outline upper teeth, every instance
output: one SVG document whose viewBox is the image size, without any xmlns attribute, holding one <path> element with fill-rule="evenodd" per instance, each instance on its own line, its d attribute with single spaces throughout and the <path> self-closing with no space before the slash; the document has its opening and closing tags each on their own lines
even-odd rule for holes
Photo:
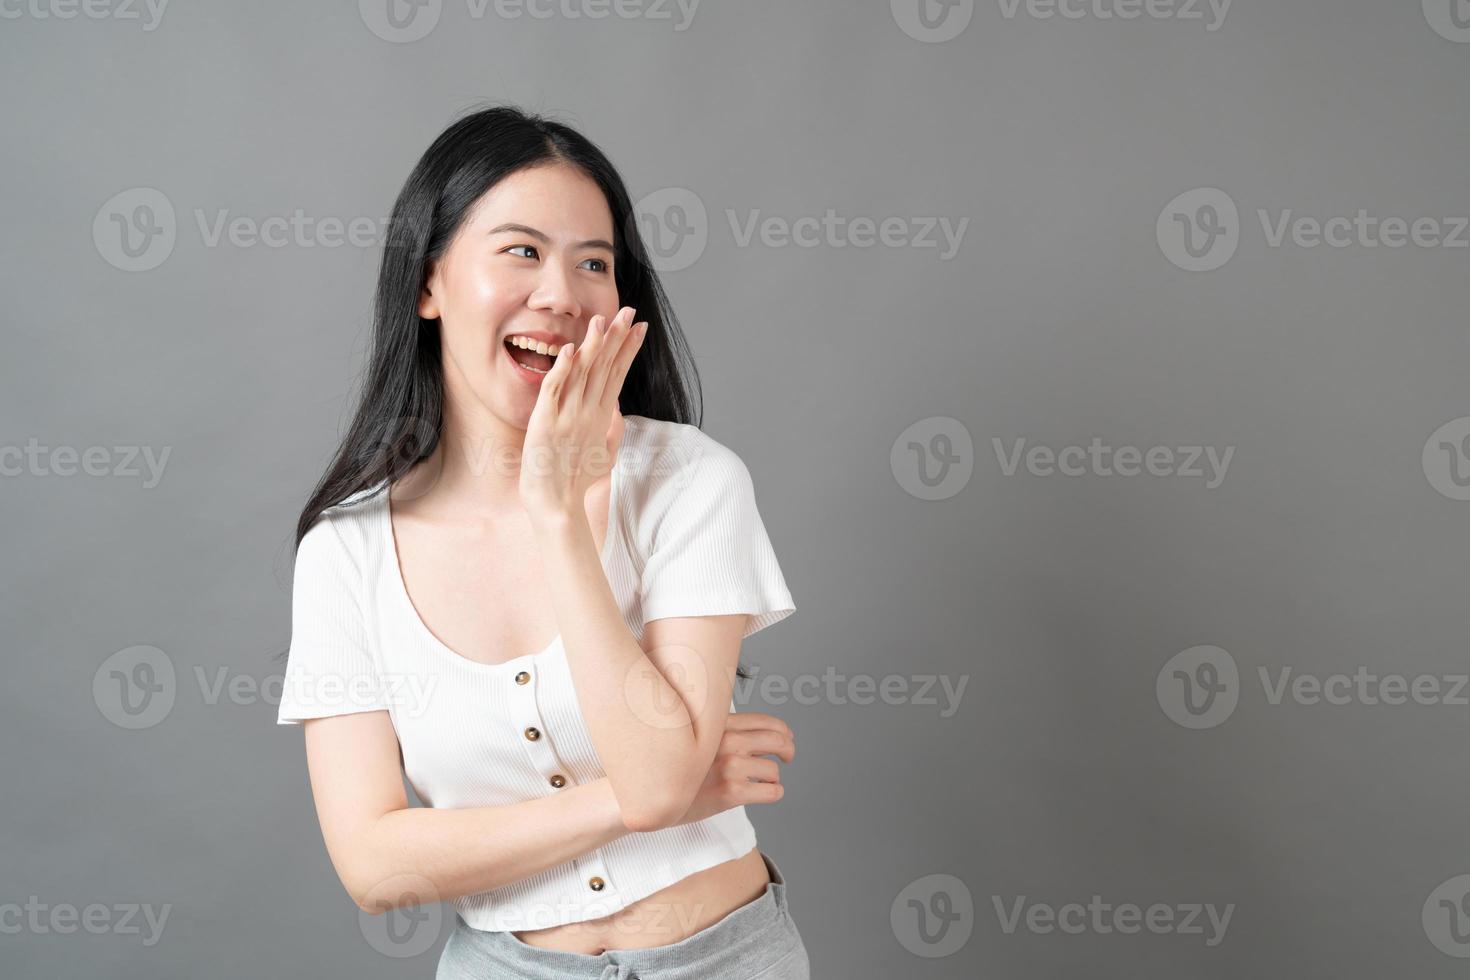
<svg viewBox="0 0 1470 980">
<path fill-rule="evenodd" d="M 560 345 L 552 345 L 523 336 L 513 335 L 507 341 L 513 345 L 521 348 L 535 351 L 539 353 L 554 356 L 558 353 Z"/>
</svg>

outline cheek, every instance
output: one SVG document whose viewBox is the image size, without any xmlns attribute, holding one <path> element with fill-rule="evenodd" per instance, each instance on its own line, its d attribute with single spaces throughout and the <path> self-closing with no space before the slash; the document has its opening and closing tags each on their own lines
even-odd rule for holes
<svg viewBox="0 0 1470 980">
<path fill-rule="evenodd" d="M 501 328 L 523 301 L 512 284 L 498 281 L 485 273 L 462 278 L 450 284 L 449 314 L 444 321 L 447 341 L 460 347 L 481 350 L 488 348 L 495 340 Z"/>
</svg>

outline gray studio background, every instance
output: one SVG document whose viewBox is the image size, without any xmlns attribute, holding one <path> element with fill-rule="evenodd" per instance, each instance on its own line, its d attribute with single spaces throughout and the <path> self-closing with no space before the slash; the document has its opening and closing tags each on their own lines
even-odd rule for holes
<svg viewBox="0 0 1470 980">
<path fill-rule="evenodd" d="M 291 527 L 343 428 L 365 347 L 378 254 L 372 234 L 419 154 L 458 114 L 485 101 L 511 101 L 579 126 L 607 151 L 643 203 L 705 382 L 705 430 L 743 456 L 799 612 L 743 648 L 758 677 L 744 705 L 783 716 L 799 736 L 782 804 L 749 809 L 762 843 L 788 876 L 791 903 L 818 978 L 1443 978 L 1464 976 L 1470 951 L 1465 598 L 1470 513 L 1468 5 L 1464 0 L 1235 0 L 931 3 L 547 4 L 341 2 L 284 5 L 7 0 L 0 10 L 5 352 L 0 368 L 5 683 L 0 689 L 0 975 L 29 978 L 431 977 L 448 917 L 425 919 L 429 946 L 412 956 L 364 923 L 332 871 L 315 821 L 299 729 L 277 728 L 270 684 L 290 632 Z"/>
</svg>

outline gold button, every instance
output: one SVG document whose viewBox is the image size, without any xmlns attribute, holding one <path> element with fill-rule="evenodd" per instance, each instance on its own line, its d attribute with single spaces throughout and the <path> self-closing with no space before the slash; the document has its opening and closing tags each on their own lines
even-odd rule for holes
<svg viewBox="0 0 1470 980">
<path fill-rule="evenodd" d="M 589 881 L 590 888 L 595 891 L 599 891 L 603 889 L 605 882 L 599 877 L 594 876 Z"/>
<path fill-rule="evenodd" d="M 527 727 L 524 733 L 526 740 L 535 741 L 539 739 L 541 734 L 537 728 L 533 727 Z"/>
<path fill-rule="evenodd" d="M 566 780 L 564 776 L 560 774 L 555 774 L 550 779 L 550 783 L 553 788 L 561 788 L 566 785 Z"/>
<path fill-rule="evenodd" d="M 523 685 L 529 682 L 530 678 L 529 672 L 525 671 L 520 671 L 515 676 L 515 682 L 520 685 Z"/>
</svg>

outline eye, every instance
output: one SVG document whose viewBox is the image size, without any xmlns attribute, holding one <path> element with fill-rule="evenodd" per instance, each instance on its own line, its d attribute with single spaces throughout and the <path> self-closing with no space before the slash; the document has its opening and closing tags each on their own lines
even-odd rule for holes
<svg viewBox="0 0 1470 980">
<path fill-rule="evenodd" d="M 605 260 L 598 258 L 592 258 L 585 261 L 597 264 L 595 268 L 589 271 L 602 272 L 608 272 L 608 265 Z M 507 247 L 504 251 L 509 252 L 513 252 L 518 249 L 524 249 L 529 250 L 534 253 L 536 252 L 536 246 L 524 244 Z M 534 255 L 523 256 L 529 258 L 534 258 Z"/>
</svg>

